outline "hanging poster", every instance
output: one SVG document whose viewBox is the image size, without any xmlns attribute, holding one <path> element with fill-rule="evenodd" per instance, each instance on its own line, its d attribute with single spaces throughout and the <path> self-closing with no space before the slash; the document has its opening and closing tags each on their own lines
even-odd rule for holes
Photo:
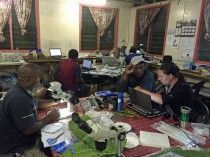
<svg viewBox="0 0 210 157">
<path fill-rule="evenodd" d="M 195 37 L 196 29 L 197 20 L 179 20 L 181 21 L 177 21 L 176 24 L 175 33 L 175 37 Z"/>
</svg>

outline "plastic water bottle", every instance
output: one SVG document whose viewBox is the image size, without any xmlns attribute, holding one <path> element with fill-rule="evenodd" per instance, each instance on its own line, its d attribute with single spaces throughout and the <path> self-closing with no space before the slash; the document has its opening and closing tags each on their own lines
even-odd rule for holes
<svg viewBox="0 0 210 157">
<path fill-rule="evenodd" d="M 118 93 L 118 102 L 117 111 L 118 111 L 122 110 L 123 104 L 123 93 Z"/>
<path fill-rule="evenodd" d="M 187 67 L 189 67 L 186 69 L 190 69 L 190 65 L 191 59 L 189 54 L 188 53 L 185 57 L 185 62 L 187 63 Z"/>
</svg>

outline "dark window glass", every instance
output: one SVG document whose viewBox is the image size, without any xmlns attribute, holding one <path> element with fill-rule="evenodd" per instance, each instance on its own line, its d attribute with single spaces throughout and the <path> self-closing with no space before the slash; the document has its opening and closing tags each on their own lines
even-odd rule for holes
<svg viewBox="0 0 210 157">
<path fill-rule="evenodd" d="M 12 3 L 11 13 L 12 21 L 12 32 L 11 32 L 10 32 L 9 21 L 6 25 L 3 31 L 6 38 L 6 41 L 0 44 L 0 49 L 6 49 L 11 50 L 10 41 L 11 40 L 13 40 L 13 47 L 14 49 L 19 48 L 17 49 L 23 50 L 36 49 L 37 47 L 37 35 L 36 18 L 36 14 L 35 1 L 33 0 L 32 3 L 32 5 L 30 17 L 28 23 L 26 27 L 27 33 L 26 32 L 23 36 L 21 30 L 17 17 L 14 6 L 14 3 Z M 10 38 L 10 33 L 13 33 L 12 34 L 13 38 L 11 39 Z"/>
<path fill-rule="evenodd" d="M 81 34 L 81 50 L 96 50 L 97 48 L 97 27 L 95 23 L 89 10 L 89 7 L 85 6 L 82 6 L 82 18 L 81 25 L 82 23 Z M 115 17 L 109 26 L 106 30 L 103 36 L 100 37 L 99 48 L 99 50 L 109 50 L 113 49 L 115 42 L 115 33 L 116 15 Z"/>
<path fill-rule="evenodd" d="M 204 10 L 205 6 L 201 7 L 203 8 L 201 16 L 201 21 L 200 25 L 201 24 L 199 32 L 201 34 L 198 37 L 198 46 L 196 52 L 197 50 L 197 54 L 196 59 L 198 61 L 206 62 L 210 62 L 210 40 L 207 40 L 203 37 L 205 37 L 207 31 L 206 30 L 204 18 Z M 203 2 L 204 4 L 204 1 Z"/>
<path fill-rule="evenodd" d="M 146 30 L 144 34 L 142 35 L 140 35 L 140 31 L 139 22 L 137 19 L 136 28 L 136 35 L 135 33 L 136 39 L 136 46 L 137 48 L 141 45 L 139 44 L 143 44 L 142 48 L 143 48 L 144 51 L 150 54 L 162 55 L 163 54 L 164 42 L 166 25 L 168 10 L 168 6 L 163 6 L 159 12 L 158 14 L 150 25 Z"/>
<path fill-rule="evenodd" d="M 97 28 L 95 23 L 92 17 L 88 7 L 84 6 L 82 6 L 82 24 L 81 41 L 81 50 L 96 50 L 97 48 Z"/>
</svg>

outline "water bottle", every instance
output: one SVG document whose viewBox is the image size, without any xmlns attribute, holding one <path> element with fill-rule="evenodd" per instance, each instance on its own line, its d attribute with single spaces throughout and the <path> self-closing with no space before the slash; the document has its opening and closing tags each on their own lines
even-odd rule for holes
<svg viewBox="0 0 210 157">
<path fill-rule="evenodd" d="M 122 110 L 123 104 L 124 103 L 123 100 L 123 93 L 118 93 L 118 102 L 117 111 L 118 111 Z"/>
<path fill-rule="evenodd" d="M 190 69 L 190 63 L 191 59 L 189 54 L 188 53 L 185 57 L 185 61 L 187 65 L 187 69 Z"/>
</svg>

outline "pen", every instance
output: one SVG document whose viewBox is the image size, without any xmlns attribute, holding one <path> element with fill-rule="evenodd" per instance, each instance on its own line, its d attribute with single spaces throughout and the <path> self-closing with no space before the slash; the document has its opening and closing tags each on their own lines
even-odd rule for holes
<svg viewBox="0 0 210 157">
<path fill-rule="evenodd" d="M 72 143 L 70 141 L 69 147 L 70 145 L 70 150 L 72 154 L 75 154 Z"/>
</svg>

